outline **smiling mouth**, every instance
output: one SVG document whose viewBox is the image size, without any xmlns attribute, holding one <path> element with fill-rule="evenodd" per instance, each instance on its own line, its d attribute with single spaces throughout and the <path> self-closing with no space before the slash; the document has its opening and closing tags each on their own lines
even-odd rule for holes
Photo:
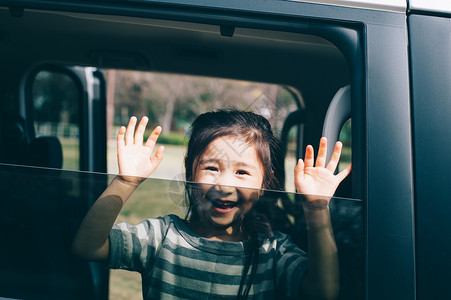
<svg viewBox="0 0 451 300">
<path fill-rule="evenodd" d="M 210 201 L 214 207 L 216 207 L 222 209 L 230 209 L 236 207 L 238 204 L 238 202 L 232 201 L 215 200 L 211 199 Z"/>
</svg>

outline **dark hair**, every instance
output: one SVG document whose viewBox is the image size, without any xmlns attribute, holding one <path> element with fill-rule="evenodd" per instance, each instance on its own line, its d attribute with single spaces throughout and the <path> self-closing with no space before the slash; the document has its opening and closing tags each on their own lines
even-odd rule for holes
<svg viewBox="0 0 451 300">
<path fill-rule="evenodd" d="M 280 155 L 280 142 L 274 135 L 270 124 L 267 119 L 262 116 L 249 111 L 244 111 L 232 109 L 203 113 L 191 124 L 190 135 L 185 161 L 186 181 L 194 181 L 194 173 L 199 159 L 212 141 L 220 137 L 231 136 L 239 138 L 250 145 L 254 146 L 261 164 L 264 168 L 263 189 L 281 190 L 280 185 L 275 175 L 277 172 L 277 156 Z"/>
<path fill-rule="evenodd" d="M 186 187 L 186 196 L 189 206 L 186 218 L 191 217 L 191 220 L 196 217 L 194 208 L 195 200 L 193 185 L 188 182 L 194 181 L 196 168 L 200 158 L 210 143 L 220 137 L 230 136 L 235 137 L 255 147 L 257 154 L 259 160 L 264 169 L 263 188 L 273 190 L 282 190 L 276 176 L 280 169 L 278 165 L 281 149 L 279 140 L 274 136 L 271 126 L 267 119 L 262 116 L 249 111 L 244 111 L 232 109 L 204 113 L 197 117 L 191 126 L 187 152 L 185 157 Z M 250 231 L 251 238 L 247 253 L 245 266 L 238 294 L 238 299 L 247 298 L 251 286 L 257 269 L 259 252 L 259 243 L 257 237 L 257 233 Z M 246 280 L 249 269 L 252 263 L 250 279 Z M 246 227 L 246 217 L 244 224 Z"/>
</svg>

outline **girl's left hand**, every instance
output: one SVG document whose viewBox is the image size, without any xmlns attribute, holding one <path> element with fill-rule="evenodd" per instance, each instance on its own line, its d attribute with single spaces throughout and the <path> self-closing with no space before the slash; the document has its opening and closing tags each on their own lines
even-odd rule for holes
<svg viewBox="0 0 451 300">
<path fill-rule="evenodd" d="M 321 137 L 317 159 L 314 166 L 314 151 L 311 145 L 307 145 L 305 156 L 305 163 L 302 159 L 298 159 L 298 163 L 295 168 L 295 183 L 296 191 L 305 195 L 306 200 L 311 201 L 322 199 L 329 201 L 334 194 L 338 186 L 341 182 L 351 171 L 351 164 L 345 169 L 336 175 L 334 173 L 339 161 L 341 154 L 342 146 L 342 142 L 337 142 L 330 160 L 326 167 L 327 141 L 326 137 Z"/>
</svg>

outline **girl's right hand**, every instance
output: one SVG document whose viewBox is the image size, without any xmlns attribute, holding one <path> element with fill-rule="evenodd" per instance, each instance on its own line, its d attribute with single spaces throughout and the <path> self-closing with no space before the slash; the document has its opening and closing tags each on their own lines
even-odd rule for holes
<svg viewBox="0 0 451 300">
<path fill-rule="evenodd" d="M 143 137 L 148 120 L 147 116 L 142 118 L 135 132 L 135 128 L 137 121 L 137 117 L 131 117 L 127 127 L 122 126 L 119 130 L 117 137 L 117 149 L 119 172 L 121 179 L 125 182 L 137 186 L 153 173 L 160 163 L 163 157 L 164 146 L 160 146 L 156 151 L 156 152 L 152 157 L 152 153 L 159 135 L 163 129 L 159 126 L 154 129 L 145 143 L 143 145 Z"/>
<path fill-rule="evenodd" d="M 306 200 L 310 202 L 321 199 L 329 201 L 334 194 L 338 186 L 351 171 L 351 164 L 346 168 L 336 175 L 334 173 L 340 159 L 342 148 L 342 142 L 336 142 L 332 156 L 326 167 L 327 141 L 326 137 L 321 137 L 316 164 L 314 161 L 314 148 L 310 145 L 306 147 L 305 162 L 301 159 L 298 160 L 298 163 L 295 169 L 295 186 L 298 193 L 304 194 Z"/>
</svg>

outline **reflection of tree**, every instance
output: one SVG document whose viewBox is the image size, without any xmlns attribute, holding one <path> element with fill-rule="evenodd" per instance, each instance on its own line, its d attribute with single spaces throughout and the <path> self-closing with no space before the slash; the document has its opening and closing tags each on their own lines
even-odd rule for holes
<svg viewBox="0 0 451 300">
<path fill-rule="evenodd" d="M 139 116 L 148 115 L 153 125 L 160 124 L 166 132 L 186 129 L 199 114 L 221 108 L 228 107 L 257 110 L 263 107 L 269 111 L 272 120 L 279 120 L 280 113 L 286 114 L 295 105 L 292 97 L 288 102 L 286 91 L 273 85 L 214 78 L 170 74 L 124 71 L 117 71 L 115 99 L 115 120 L 117 125 L 126 123 L 129 116 L 134 115 Z M 264 99 L 260 95 L 266 95 Z"/>
<path fill-rule="evenodd" d="M 116 70 L 115 72 L 105 71 L 109 90 L 108 95 L 109 110 L 108 127 L 114 122 L 117 126 L 126 124 L 131 115 L 141 116 L 148 115 L 151 121 L 151 126 L 162 125 L 165 131 L 184 131 L 199 114 L 221 108 L 228 107 L 234 107 L 240 109 L 251 110 L 264 115 L 270 120 L 277 131 L 288 113 L 296 107 L 292 97 L 286 90 L 275 85 L 224 79 L 182 75 Z M 69 123 L 79 123 L 79 101 L 81 96 L 73 79 L 66 74 L 59 72 L 40 71 L 33 84 L 34 117 L 36 122 Z M 114 83 L 114 89 L 110 86 Z"/>
<path fill-rule="evenodd" d="M 49 122 L 56 123 L 60 122 L 69 123 L 78 123 L 79 114 L 78 116 L 79 98 L 80 96 L 79 91 L 73 79 L 64 73 L 58 72 L 42 71 L 37 74 L 35 81 L 33 83 L 32 93 L 33 97 L 34 115 L 35 122 Z"/>
<path fill-rule="evenodd" d="M 118 123 L 122 124 L 126 124 L 127 120 L 122 120 L 122 117 L 128 119 L 132 115 L 142 116 L 144 112 L 144 104 L 142 100 L 149 88 L 146 84 L 148 80 L 143 76 L 147 73 L 123 71 L 116 72 L 116 83 L 115 96 L 114 100 L 116 117 L 119 117 Z"/>
</svg>

